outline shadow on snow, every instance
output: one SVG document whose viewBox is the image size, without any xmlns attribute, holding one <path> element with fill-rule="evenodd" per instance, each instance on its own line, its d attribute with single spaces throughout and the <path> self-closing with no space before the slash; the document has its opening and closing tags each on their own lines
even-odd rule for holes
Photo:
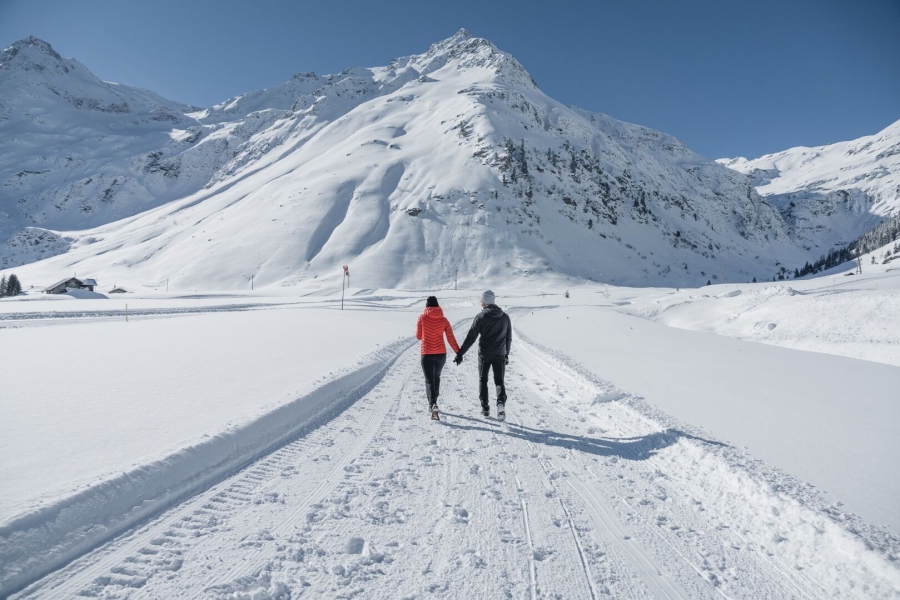
<svg viewBox="0 0 900 600">
<path fill-rule="evenodd" d="M 445 426 L 464 430 L 489 432 L 543 445 L 568 449 L 599 456 L 614 456 L 629 460 L 646 460 L 662 450 L 674 444 L 681 438 L 691 439 L 707 444 L 719 446 L 728 446 L 726 444 L 697 437 L 675 429 L 668 429 L 643 436 L 624 438 L 594 438 L 577 435 L 561 433 L 545 429 L 539 429 L 512 423 L 506 429 L 484 424 L 483 420 L 443 411 L 442 416 L 451 417 L 480 425 L 480 426 L 460 424 L 445 420 L 441 421 Z"/>
</svg>

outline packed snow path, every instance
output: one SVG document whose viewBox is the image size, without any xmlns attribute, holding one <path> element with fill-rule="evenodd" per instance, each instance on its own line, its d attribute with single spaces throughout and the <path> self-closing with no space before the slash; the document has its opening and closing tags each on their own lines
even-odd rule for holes
<svg viewBox="0 0 900 600">
<path fill-rule="evenodd" d="M 22 592 L 19 597 L 186 598 L 413 597 L 605 598 L 761 598 L 894 597 L 900 594 L 900 570 L 849 532 L 783 491 L 784 481 L 735 449 L 682 432 L 637 399 L 609 386 L 565 359 L 522 339 L 517 339 L 508 373 L 509 423 L 479 417 L 474 357 L 445 368 L 441 396 L 442 422 L 428 420 L 417 346 L 407 350 L 372 391 L 329 422 L 135 530 L 108 543 Z"/>
</svg>

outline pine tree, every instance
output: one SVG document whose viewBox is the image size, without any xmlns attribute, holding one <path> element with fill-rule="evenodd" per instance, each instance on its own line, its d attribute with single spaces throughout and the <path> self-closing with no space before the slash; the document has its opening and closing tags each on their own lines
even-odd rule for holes
<svg viewBox="0 0 900 600">
<path fill-rule="evenodd" d="M 753 283 L 757 283 L 757 278 L 754 276 L 752 281 Z"/>
<path fill-rule="evenodd" d="M 524 138 L 521 139 L 519 152 L 520 164 L 520 168 L 523 175 L 527 177 L 528 173 L 528 169 L 526 157 L 525 153 L 525 149 Z"/>
<path fill-rule="evenodd" d="M 4 274 L 0 280 L 0 298 L 4 297 L 6 296 L 7 284 L 7 278 Z"/>
<path fill-rule="evenodd" d="M 708 280 L 706 285 L 709 286 L 711 285 L 711 280 Z"/>
<path fill-rule="evenodd" d="M 21 285 L 16 275 L 11 273 L 7 282 L 6 287 L 6 296 L 18 296 L 21 292 Z"/>
</svg>

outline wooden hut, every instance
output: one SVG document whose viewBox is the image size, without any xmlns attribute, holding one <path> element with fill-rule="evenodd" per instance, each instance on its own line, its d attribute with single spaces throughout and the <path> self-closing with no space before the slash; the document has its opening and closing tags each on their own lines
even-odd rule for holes
<svg viewBox="0 0 900 600">
<path fill-rule="evenodd" d="M 86 279 L 82 280 L 75 277 L 71 277 L 60 281 L 42 290 L 42 293 L 53 294 L 65 294 L 67 289 L 86 289 L 92 292 L 97 284 L 94 279 Z"/>
</svg>

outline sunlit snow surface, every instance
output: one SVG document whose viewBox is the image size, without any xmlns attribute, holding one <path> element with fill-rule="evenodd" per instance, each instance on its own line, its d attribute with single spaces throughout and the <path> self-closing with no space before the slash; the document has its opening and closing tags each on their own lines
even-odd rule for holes
<svg viewBox="0 0 900 600">
<path fill-rule="evenodd" d="M 427 292 L 350 289 L 342 313 L 340 288 L 303 286 L 282 292 L 171 294 L 144 292 L 95 300 L 30 296 L 0 301 L 1 363 L 18 376 L 5 378 L 0 433 L 0 477 L 3 481 L 0 551 L 3 585 L 18 587 L 81 556 L 28 589 L 25 596 L 130 595 L 139 589 L 151 596 L 278 597 L 288 591 L 319 596 L 411 597 L 429 594 L 594 597 L 886 597 L 899 594 L 897 513 L 900 367 L 896 358 L 898 276 L 889 263 L 855 276 L 681 289 L 581 285 L 540 290 L 498 289 L 498 302 L 512 314 L 516 333 L 509 371 L 508 425 L 478 415 L 474 354 L 444 370 L 441 423 L 428 420 L 413 326 Z M 477 291 L 435 291 L 461 340 L 477 307 Z M 867 316 L 842 329 L 842 312 L 852 304 Z M 742 336 L 756 319 L 778 324 L 756 336 Z"/>
</svg>

